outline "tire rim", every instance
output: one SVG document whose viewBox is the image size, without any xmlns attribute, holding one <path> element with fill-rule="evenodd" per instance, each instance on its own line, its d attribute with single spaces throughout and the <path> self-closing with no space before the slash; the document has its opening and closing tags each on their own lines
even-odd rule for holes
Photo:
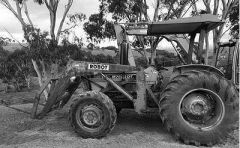
<svg viewBox="0 0 240 148">
<path fill-rule="evenodd" d="M 88 130 L 90 132 L 95 132 L 99 130 L 103 125 L 102 122 L 103 124 L 104 119 L 103 112 L 100 107 L 96 104 L 89 104 L 78 108 L 76 114 L 76 120 L 78 124 L 79 125 L 86 130 Z"/>
<path fill-rule="evenodd" d="M 220 97 L 214 92 L 208 89 L 205 89 L 201 88 L 199 89 L 194 89 L 186 93 L 181 99 L 179 106 L 179 112 L 181 116 L 185 123 L 186 123 L 193 128 L 199 130 L 206 130 L 204 131 L 210 130 L 220 124 L 223 118 L 225 113 L 225 109 L 224 104 Z"/>
</svg>

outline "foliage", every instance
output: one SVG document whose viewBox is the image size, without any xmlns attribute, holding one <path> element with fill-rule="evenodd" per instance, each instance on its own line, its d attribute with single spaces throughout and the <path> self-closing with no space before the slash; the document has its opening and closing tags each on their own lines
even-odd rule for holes
<svg viewBox="0 0 240 148">
<path fill-rule="evenodd" d="M 22 87 L 27 86 L 27 83 L 29 76 L 33 71 L 29 56 L 26 50 L 22 49 L 15 50 L 14 52 L 9 52 L 3 49 L 0 52 L 1 56 L 0 57 L 0 69 L 1 67 L 0 75 L 0 79 L 2 79 L 7 83 L 12 83 L 17 85 L 17 89 L 19 89 L 19 87 Z"/>
<path fill-rule="evenodd" d="M 2 47 L 7 45 L 8 43 L 12 41 L 12 40 L 8 38 L 0 37 L 0 48 L 2 48 Z"/>
<path fill-rule="evenodd" d="M 191 0 L 165 0 L 167 1 L 163 1 L 163 4 L 166 5 L 164 6 L 168 8 L 168 12 L 166 14 L 162 14 L 162 16 L 166 16 L 162 19 L 165 20 L 176 18 L 179 18 L 186 13 L 185 10 L 186 6 L 194 2 Z"/>
<path fill-rule="evenodd" d="M 32 65 L 31 60 L 32 56 L 33 56 L 31 51 L 29 55 L 29 50 L 25 48 L 16 50 L 13 52 L 9 52 L 5 50 L 2 48 L 0 48 L 0 79 L 3 79 L 5 82 L 10 83 L 16 83 L 21 87 L 26 87 L 27 85 L 26 86 L 27 81 L 30 76 L 36 76 L 36 74 Z M 76 45 L 71 44 L 69 45 L 58 46 L 57 49 L 51 51 L 53 52 L 46 53 L 39 55 L 36 53 L 35 57 L 41 56 L 45 62 L 46 65 L 50 64 L 53 61 L 59 64 L 60 68 L 64 68 L 66 65 L 69 59 L 77 60 L 82 61 L 96 62 L 107 63 L 116 63 L 113 57 L 108 55 L 98 54 L 100 55 L 93 55 L 90 51 L 86 51 L 82 50 L 81 49 L 80 47 Z M 40 66 L 41 70 L 43 67 Z M 50 49 L 45 49 L 48 50 L 52 50 Z"/>
<path fill-rule="evenodd" d="M 144 5 L 142 0 L 130 0 L 132 1 L 126 0 L 99 0 L 101 1 L 100 10 L 101 12 L 108 13 L 113 13 L 112 18 L 117 22 L 119 21 L 127 18 L 130 22 L 135 22 L 133 21 L 138 20 L 140 19 L 140 15 L 138 15 L 142 12 L 143 8 L 141 7 L 148 7 Z"/>
<path fill-rule="evenodd" d="M 84 24 L 84 29 L 85 31 L 88 35 L 88 39 L 95 42 L 100 42 L 100 40 L 107 38 L 111 39 L 115 38 L 115 35 L 113 23 L 112 21 L 107 21 L 109 20 L 105 19 L 102 13 L 97 13 L 99 14 L 93 14 L 89 17 L 89 21 L 85 23 Z"/>
<path fill-rule="evenodd" d="M 157 56 L 160 56 L 170 58 L 176 58 L 176 55 L 175 57 L 174 53 L 166 51 L 167 50 L 157 50 Z"/>
<path fill-rule="evenodd" d="M 30 51 L 30 56 L 35 60 L 39 59 L 41 60 L 49 58 L 48 55 L 50 53 L 49 49 L 54 46 L 47 37 L 49 35 L 48 32 L 41 32 L 41 30 L 37 28 L 34 28 L 30 25 L 26 27 L 24 33 L 24 38 L 28 41 L 26 42 L 30 43 L 29 47 Z"/>
<path fill-rule="evenodd" d="M 114 62 L 113 61 L 108 59 L 110 58 L 103 55 L 100 56 L 104 59 L 102 59 L 97 56 L 94 56 L 89 52 L 80 51 L 82 46 L 79 46 L 79 44 L 72 44 L 68 42 L 68 43 L 63 44 L 63 46 L 55 46 L 51 45 L 51 42 L 47 39 L 48 33 L 46 32 L 42 32 L 38 29 L 34 29 L 36 30 L 30 34 L 29 38 L 31 38 L 32 39 L 27 42 L 31 42 L 30 50 L 30 54 L 31 58 L 38 60 L 42 60 L 44 61 L 46 65 L 50 65 L 52 63 L 57 63 L 61 65 L 65 65 L 69 58 L 80 60 L 93 61 L 102 62 L 105 60 L 110 62 Z"/>
<path fill-rule="evenodd" d="M 116 63 L 116 62 L 113 57 L 109 55 L 99 54 L 98 55 L 94 55 L 89 51 L 84 51 L 80 49 L 76 50 L 70 55 L 70 57 L 71 59 L 81 61 L 95 62 L 108 63 Z M 73 47 L 75 46 L 73 44 L 72 47 L 71 46 L 67 47 L 71 49 Z"/>
<path fill-rule="evenodd" d="M 69 20 L 70 21 L 66 23 L 69 25 L 71 23 L 75 25 L 76 24 L 83 22 L 85 19 L 86 21 L 86 15 L 82 13 L 76 13 L 74 14 L 70 14 L 67 16 Z"/>
<path fill-rule="evenodd" d="M 77 37 L 75 34 L 75 30 L 73 30 L 77 27 L 80 27 L 81 26 L 83 21 L 86 20 L 86 15 L 82 13 L 77 13 L 73 14 L 70 14 L 67 16 L 66 25 L 65 29 L 61 31 L 61 36 L 62 40 L 61 43 L 65 45 L 68 44 L 68 45 L 72 43 L 69 42 L 69 36 L 72 35 L 74 36 L 73 44 L 75 44 L 79 46 L 80 47 L 84 46 L 83 45 L 83 39 L 81 37 Z"/>
<path fill-rule="evenodd" d="M 119 21 L 127 18 L 130 22 L 140 18 L 140 14 L 142 5 L 142 0 L 135 0 L 131 1 L 127 0 L 100 0 L 101 3 L 99 7 L 99 13 L 93 14 L 89 17 L 89 21 L 84 24 L 84 29 L 85 31 L 88 35 L 88 39 L 95 42 L 100 42 L 101 40 L 106 38 L 111 39 L 115 39 L 114 22 L 112 21 L 107 20 L 105 16 L 109 14 L 110 13 L 112 14 L 112 18 L 115 22 L 119 22 Z"/>
<path fill-rule="evenodd" d="M 174 55 L 174 53 L 166 51 L 167 50 L 157 50 L 157 58 L 155 60 L 156 66 L 158 70 L 161 67 L 166 67 L 179 65 L 181 63 L 178 57 Z"/>
<path fill-rule="evenodd" d="M 165 50 L 157 50 L 157 56 L 155 60 L 155 66 L 159 71 L 161 68 L 162 67 L 167 67 L 179 65 L 181 63 L 178 58 L 178 57 L 174 55 L 174 53 L 169 52 Z M 144 57 L 139 57 L 135 59 L 136 66 L 139 67 L 147 68 L 148 64 Z M 149 52 L 150 50 L 151 49 L 146 50 Z"/>
<path fill-rule="evenodd" d="M 233 48 L 237 48 L 238 47 L 232 47 L 232 49 L 229 50 L 229 47 L 225 47 L 221 49 L 221 52 L 219 52 L 218 61 L 216 67 L 221 70 L 224 74 L 226 78 L 230 80 L 232 76 L 232 72 L 233 56 L 234 52 Z"/>
<path fill-rule="evenodd" d="M 136 67 L 140 67 L 147 68 L 148 66 L 148 64 L 145 58 L 143 57 L 139 57 L 135 59 L 135 61 Z"/>
<path fill-rule="evenodd" d="M 114 46 L 108 46 L 106 47 L 102 47 L 103 50 L 111 50 L 116 52 L 116 53 L 120 50 Z"/>
<path fill-rule="evenodd" d="M 156 66 L 158 70 L 160 67 L 167 67 L 180 65 L 180 63 L 181 63 L 177 57 L 172 58 L 166 57 L 157 57 L 155 60 Z"/>
<path fill-rule="evenodd" d="M 239 34 L 239 1 L 237 1 L 237 4 L 230 10 L 229 19 L 231 23 L 232 28 L 231 29 L 231 35 L 235 38 L 237 38 Z"/>
</svg>

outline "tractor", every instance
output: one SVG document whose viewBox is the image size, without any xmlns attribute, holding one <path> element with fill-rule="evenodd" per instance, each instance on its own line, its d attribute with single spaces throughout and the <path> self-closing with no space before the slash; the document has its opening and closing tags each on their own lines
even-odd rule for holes
<svg viewBox="0 0 240 148">
<path fill-rule="evenodd" d="M 64 73 L 57 78 L 49 79 L 36 96 L 34 100 L 31 116 L 33 118 L 41 119 L 56 108 L 61 108 L 71 100 L 71 104 L 69 112 L 69 121 L 75 132 L 83 138 L 102 138 L 111 132 L 115 126 L 118 114 L 123 109 L 133 109 L 139 114 L 158 112 L 163 123 L 167 129 L 177 139 L 186 144 L 201 145 L 205 145 L 209 146 L 223 142 L 236 127 L 239 119 L 239 99 L 238 92 L 234 84 L 225 78 L 223 73 L 215 67 L 204 64 L 203 50 L 204 38 L 206 33 L 224 23 L 215 16 L 209 14 L 160 22 L 150 22 L 134 23 L 116 24 L 115 29 L 120 55 L 120 64 L 101 63 L 69 60 Z M 148 36 L 166 36 L 188 34 L 190 37 L 188 49 L 183 50 L 176 47 L 176 52 L 182 63 L 171 70 L 165 67 L 158 70 L 152 64 L 147 69 L 136 67 L 128 36 L 134 35 L 139 37 Z M 45 88 L 49 86 L 49 82 L 51 86 L 50 92 L 45 104 L 40 103 L 40 97 Z M 197 47 L 195 43 L 195 37 L 199 33 L 199 42 Z M 43 108 L 39 111 L 38 106 L 43 104 Z M 81 89 L 86 90 L 81 92 L 76 90 Z M 181 53 L 186 53 L 184 58 Z"/>
</svg>

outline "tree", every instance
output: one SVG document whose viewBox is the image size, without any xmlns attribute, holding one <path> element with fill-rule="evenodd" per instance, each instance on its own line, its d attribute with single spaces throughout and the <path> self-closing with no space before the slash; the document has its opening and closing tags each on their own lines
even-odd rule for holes
<svg viewBox="0 0 240 148">
<path fill-rule="evenodd" d="M 231 36 L 232 34 L 233 38 L 237 38 L 239 35 L 239 1 L 238 0 L 236 4 L 235 5 L 235 7 L 234 5 L 230 11 L 229 18 L 229 19 L 231 23 Z"/>
<path fill-rule="evenodd" d="M 73 0 L 68 0 L 66 6 L 65 4 L 65 9 L 61 20 L 60 23 L 59 27 L 56 34 L 55 35 L 56 19 L 56 15 L 58 7 L 58 5 L 60 1 L 61 0 L 39 0 L 37 1 L 41 3 L 44 2 L 46 6 L 49 11 L 50 17 L 50 33 L 52 41 L 58 43 L 62 29 L 65 19 L 73 3 Z"/>
<path fill-rule="evenodd" d="M 112 21 L 107 21 L 109 20 L 105 19 L 103 13 L 99 13 L 97 14 L 93 14 L 89 17 L 89 21 L 85 23 L 84 24 L 84 29 L 85 31 L 88 35 L 88 39 L 89 39 L 95 42 L 100 42 L 100 40 L 107 38 L 112 39 L 110 38 L 115 38 L 115 34 L 114 30 L 113 23 Z"/>
<path fill-rule="evenodd" d="M 37 50 L 41 51 L 41 48 L 44 47 L 49 44 L 46 44 L 42 46 L 37 46 L 33 44 L 31 44 L 35 41 L 33 40 L 42 39 L 42 41 L 46 40 L 44 38 L 43 40 L 40 35 L 39 38 L 36 36 L 41 34 L 39 29 L 34 28 L 34 25 L 28 13 L 27 0 L 13 0 L 15 1 L 11 2 L 8 0 L 0 0 L 0 3 L 13 13 L 14 15 L 19 21 L 21 23 L 25 38 L 28 42 L 29 46 L 29 50 Z M 58 5 L 60 0 L 34 0 L 39 4 L 45 4 L 46 8 L 49 10 L 50 18 L 50 32 L 51 38 L 50 42 L 54 51 L 59 40 L 63 25 L 68 12 L 72 5 L 73 1 L 74 0 L 68 0 L 66 5 L 65 6 L 64 14 L 63 15 L 58 29 L 56 33 L 53 31 L 55 31 L 56 21 L 56 16 Z M 38 76 L 40 86 L 42 85 L 44 77 L 46 77 L 45 73 L 45 64 L 43 58 L 39 59 L 33 57 L 31 60 L 35 70 Z M 23 8 L 27 20 L 23 20 Z M 15 8 L 15 10 L 11 3 L 15 3 L 16 7 Z M 45 90 L 44 94 L 47 99 L 47 92 Z M 39 47 L 38 49 L 34 49 L 34 47 Z M 44 71 L 42 73 L 40 69 Z"/>
</svg>

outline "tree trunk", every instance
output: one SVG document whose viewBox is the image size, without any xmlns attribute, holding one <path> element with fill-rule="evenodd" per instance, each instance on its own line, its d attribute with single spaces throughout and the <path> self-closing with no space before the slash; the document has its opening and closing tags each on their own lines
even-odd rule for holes
<svg viewBox="0 0 240 148">
<path fill-rule="evenodd" d="M 38 78 L 38 80 L 40 87 L 43 85 L 42 80 L 42 76 L 36 61 L 32 59 L 33 60 L 31 60 L 35 71 L 36 71 Z M 43 91 L 45 98 L 46 101 L 48 97 L 48 93 L 45 89 L 44 92 Z"/>
<path fill-rule="evenodd" d="M 65 10 L 61 21 L 57 32 L 56 41 L 59 42 L 60 35 L 62 30 L 63 24 L 67 15 L 67 14 L 71 7 L 73 2 L 73 0 L 68 0 L 68 4 L 65 6 Z"/>
<path fill-rule="evenodd" d="M 33 27 L 33 24 L 31 19 L 30 18 L 28 11 L 28 9 L 26 1 L 23 1 L 24 9 L 25 10 L 25 14 L 31 26 Z"/>
<path fill-rule="evenodd" d="M 216 35 L 213 35 L 213 57 L 211 65 L 214 66 L 215 66 L 215 65 L 217 58 L 217 53 L 216 55 L 217 51 L 218 47 L 219 49 L 218 41 L 219 43 L 219 35 L 217 35 L 214 33 L 212 33 Z M 214 30 L 213 32 L 215 32 Z"/>
<path fill-rule="evenodd" d="M 40 63 L 42 67 L 42 73 L 43 77 L 47 77 L 47 74 L 45 64 L 43 60 L 40 60 Z"/>
<path fill-rule="evenodd" d="M 209 65 L 208 61 L 209 53 L 208 54 L 209 50 L 209 33 L 208 31 L 205 35 L 205 42 L 206 46 L 205 55 L 205 64 L 208 65 Z"/>
<path fill-rule="evenodd" d="M 151 65 L 155 65 L 155 60 L 157 55 L 156 54 L 157 47 L 159 43 L 163 38 L 164 37 L 159 38 L 158 36 L 155 40 L 153 37 L 152 41 L 153 39 L 153 43 L 151 44 L 151 48 L 152 52 L 151 53 Z"/>
<path fill-rule="evenodd" d="M 56 17 L 56 13 L 51 11 L 50 12 L 50 35 L 53 42 L 53 44 L 56 40 L 55 39 L 55 35 L 54 30 L 55 32 Z"/>
<path fill-rule="evenodd" d="M 147 62 L 147 65 L 149 65 L 149 57 L 147 56 L 147 52 L 145 47 L 143 47 L 144 55 L 145 58 Z"/>
<path fill-rule="evenodd" d="M 155 65 L 156 53 L 156 49 L 159 42 L 161 40 L 163 39 L 160 39 L 159 41 L 159 37 L 155 38 L 157 39 L 152 38 L 151 51 L 152 51 L 151 54 L 151 65 Z M 160 0 L 157 0 L 156 2 L 156 6 L 154 11 L 153 22 L 156 22 L 158 20 L 158 16 L 160 4 Z"/>
<path fill-rule="evenodd" d="M 203 29 L 202 28 L 200 34 L 199 39 L 199 43 L 197 52 L 198 62 L 199 64 L 203 64 L 203 59 L 204 61 L 203 56 L 203 52 L 204 42 L 206 31 Z"/>
<path fill-rule="evenodd" d="M 49 73 L 47 71 L 44 60 L 40 60 L 40 63 L 42 67 L 42 82 L 45 83 L 47 82 L 48 78 L 50 78 L 51 77 Z M 50 83 L 47 88 L 46 86 L 46 91 L 49 92 L 51 85 Z"/>
<path fill-rule="evenodd" d="M 153 45 L 151 47 L 151 52 L 152 50 L 151 55 L 151 63 L 149 64 L 154 65 L 155 65 L 156 54 L 156 50 L 157 46 Z"/>
</svg>

